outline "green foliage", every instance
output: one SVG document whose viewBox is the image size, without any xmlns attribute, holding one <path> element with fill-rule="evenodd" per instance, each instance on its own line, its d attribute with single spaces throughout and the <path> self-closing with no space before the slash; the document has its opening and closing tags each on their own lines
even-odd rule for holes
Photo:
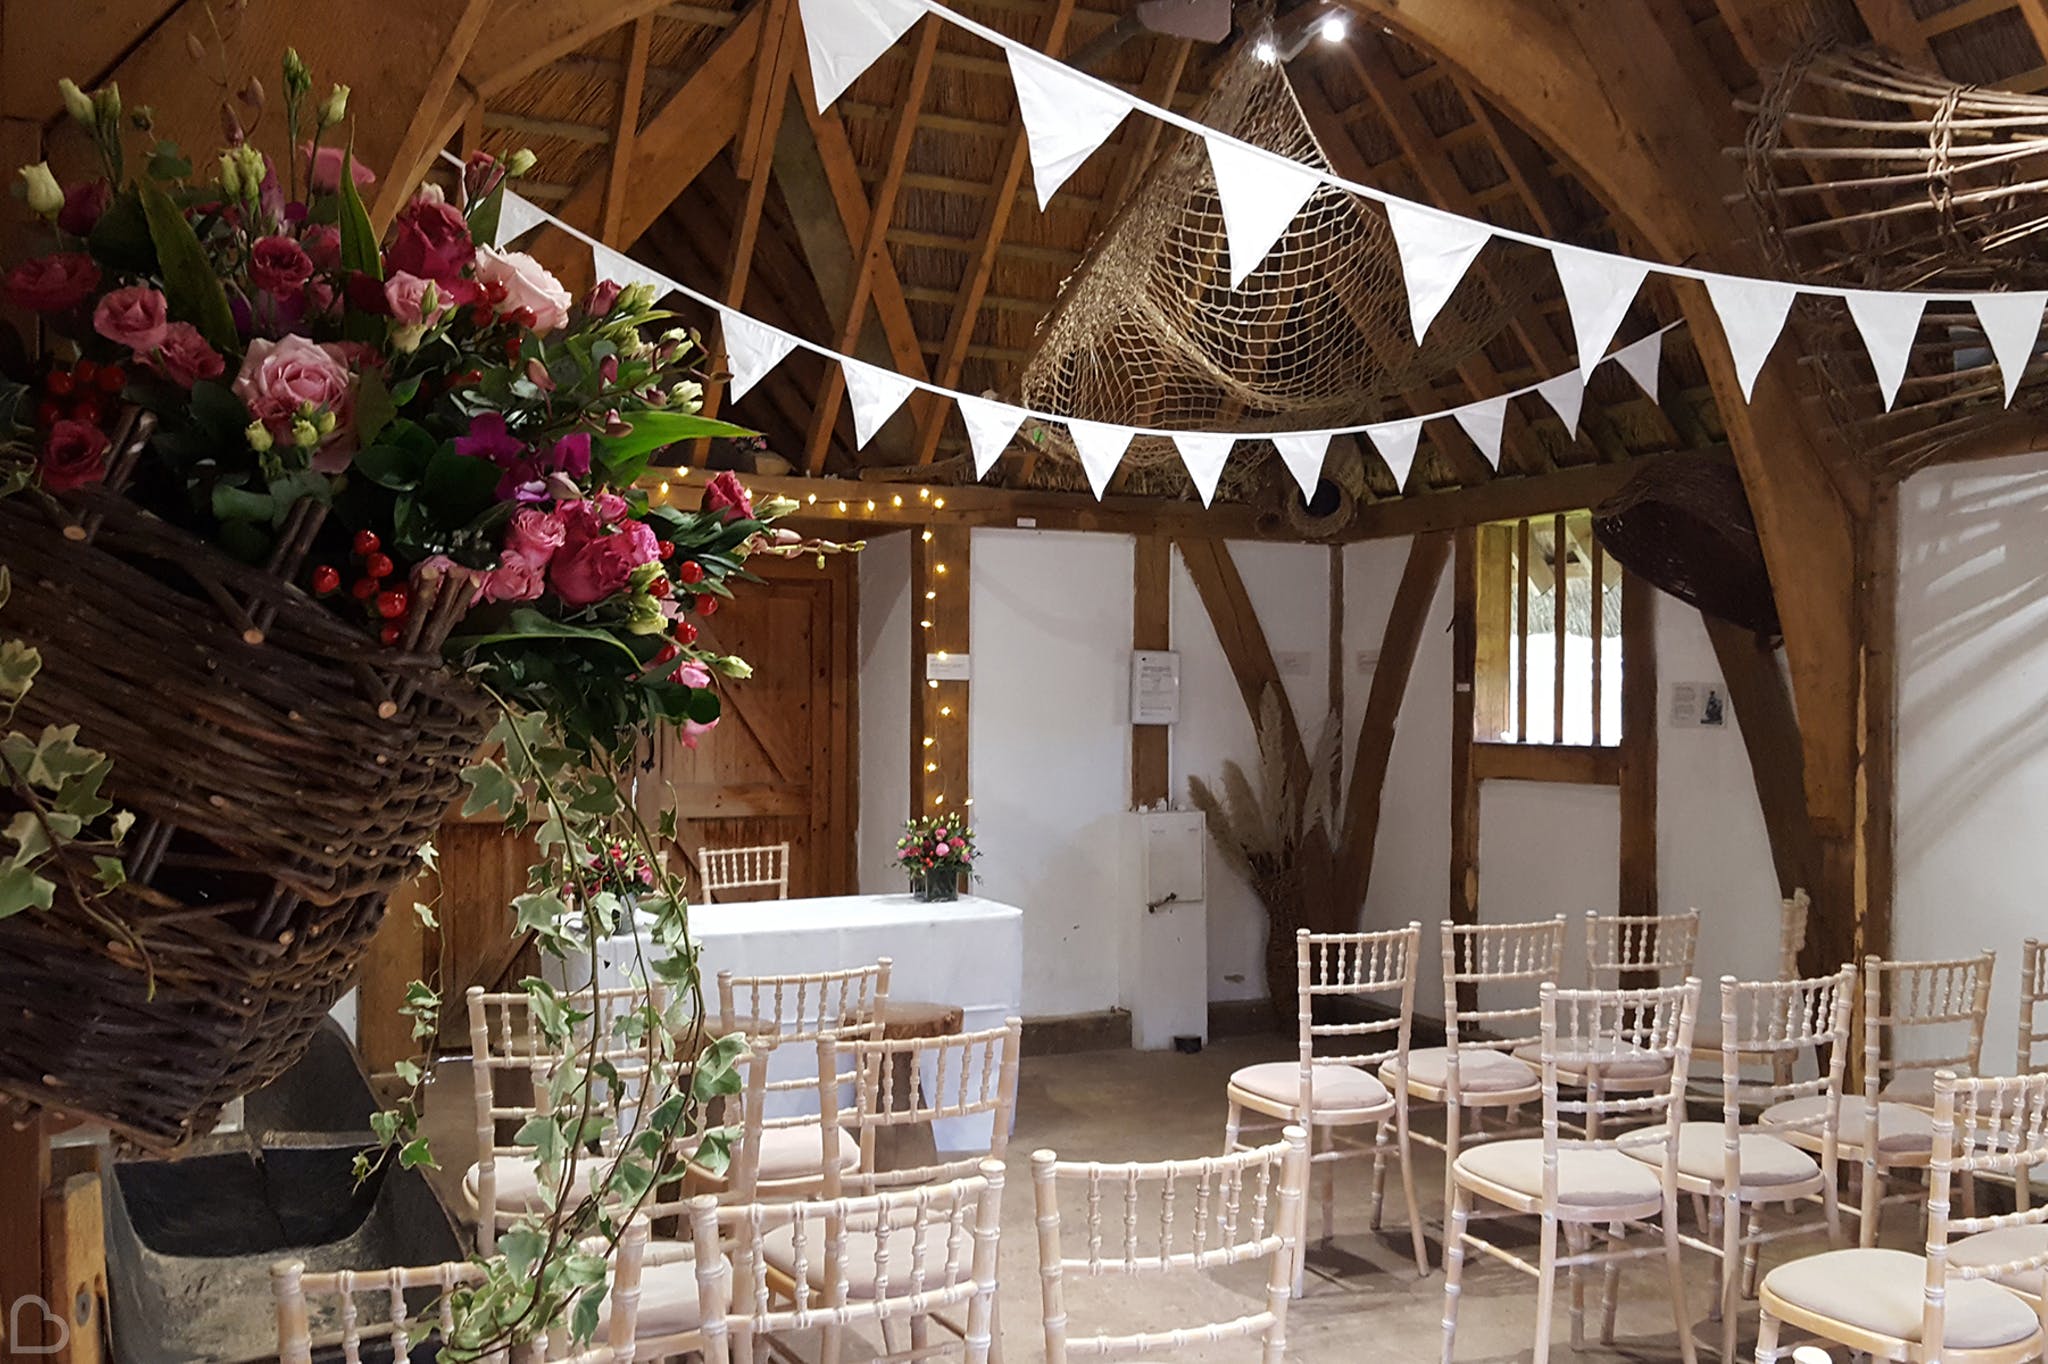
<svg viewBox="0 0 2048 1364">
<path fill-rule="evenodd" d="M 222 284 L 187 217 L 155 181 L 146 178 L 136 182 L 141 206 L 158 263 L 171 316 L 192 323 L 213 347 L 226 351 L 234 347 L 237 339 L 234 319 Z"/>
</svg>

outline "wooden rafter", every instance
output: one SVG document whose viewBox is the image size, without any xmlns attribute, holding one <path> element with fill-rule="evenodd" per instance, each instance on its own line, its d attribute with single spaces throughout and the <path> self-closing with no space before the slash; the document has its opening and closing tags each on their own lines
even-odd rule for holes
<svg viewBox="0 0 2048 1364">
<path fill-rule="evenodd" d="M 643 15 L 632 23 L 626 42 L 626 65 L 613 132 L 612 155 L 606 174 L 606 184 L 598 236 L 609 243 L 617 243 L 627 184 L 626 176 L 632 162 L 634 142 L 637 136 L 653 29 L 653 18 Z"/>
<path fill-rule="evenodd" d="M 937 16 L 927 16 L 921 26 L 909 77 L 899 92 L 900 106 L 883 173 L 870 202 L 865 234 L 856 253 L 851 295 L 837 342 L 838 351 L 852 354 L 866 318 L 872 287 L 879 264 L 888 258 L 887 236 L 918 127 L 920 114 L 944 25 Z M 822 472 L 845 392 L 843 369 L 829 365 L 824 390 L 819 394 L 815 414 L 806 438 L 804 464 L 808 473 Z"/>
<path fill-rule="evenodd" d="M 1029 151 L 1021 121 L 1013 112 L 1006 145 L 998 160 L 997 191 L 986 207 L 985 216 L 956 301 L 935 374 L 938 385 L 948 388 L 957 387 L 972 339 L 974 328 L 1016 201 Z M 917 463 L 929 465 L 936 456 L 948 409 L 943 404 L 928 405 L 920 420 L 916 442 Z M 1040 49 L 1053 54 L 1062 51 L 1075 8 L 1074 0 L 1057 0 Z"/>
</svg>

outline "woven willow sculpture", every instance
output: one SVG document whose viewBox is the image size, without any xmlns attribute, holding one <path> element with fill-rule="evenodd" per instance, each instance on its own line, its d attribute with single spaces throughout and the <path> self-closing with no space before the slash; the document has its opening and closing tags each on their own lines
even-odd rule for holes
<svg viewBox="0 0 2048 1364">
<path fill-rule="evenodd" d="M 1851 287 L 1947 290 L 2048 290 L 2048 262 L 2040 242 L 2048 217 L 2048 97 L 1959 86 L 1871 51 L 1815 48 L 1798 56 L 1769 82 L 1758 102 L 1738 105 L 1752 117 L 1740 155 L 1769 274 Z M 1829 412 L 1853 446 L 1886 463 L 1909 468 L 2004 417 L 2003 388 L 1979 323 L 1969 306 L 1929 305 L 1896 407 L 1886 414 L 1862 342 L 1839 301 L 1802 299 L 1788 343 L 1816 367 Z M 2021 388 L 2012 410 L 2023 419 L 2048 409 L 2048 390 Z"/>
<path fill-rule="evenodd" d="M 1310 429 L 1378 420 L 1387 401 L 1452 369 L 1502 329 L 1546 264 L 1519 256 L 1492 269 L 1498 296 L 1474 275 L 1457 291 L 1419 349 L 1413 339 L 1398 253 L 1382 210 L 1329 185 L 1318 189 L 1257 270 L 1236 289 L 1230 288 L 1227 240 L 1208 153 L 1199 140 L 1174 131 L 1073 276 L 1044 324 L 1021 381 L 1022 401 L 1036 409 L 1110 422 L 1170 429 L 1249 431 Z M 1196 119 L 1307 164 L 1330 168 L 1279 62 L 1260 61 L 1247 41 L 1224 70 Z M 1131 491 L 1183 494 L 1190 488 L 1170 440 L 1140 438 L 1122 465 Z M 1064 486 L 1086 486 L 1063 428 L 1047 427 L 1034 436 L 1061 459 L 1039 461 L 1046 477 Z M 1258 475 L 1254 464 L 1239 457 L 1226 469 L 1218 496 L 1241 499 Z M 1269 447 L 1257 466 L 1278 467 Z"/>
</svg>

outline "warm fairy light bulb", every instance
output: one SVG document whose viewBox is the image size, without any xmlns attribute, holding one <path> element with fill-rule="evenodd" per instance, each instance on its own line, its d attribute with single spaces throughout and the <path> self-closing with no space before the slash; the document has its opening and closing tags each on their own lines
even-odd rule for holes
<svg viewBox="0 0 2048 1364">
<path fill-rule="evenodd" d="M 933 762 L 927 762 L 925 765 L 925 769 L 928 773 L 937 771 L 937 764 Z"/>
<path fill-rule="evenodd" d="M 942 706 L 939 714 L 943 717 L 949 717 L 952 713 L 952 708 L 949 706 Z M 936 686 L 936 682 L 932 685 Z"/>
<path fill-rule="evenodd" d="M 923 740 L 923 746 L 928 747 L 933 746 L 935 742 L 935 738 L 931 736 L 926 736 Z"/>
<path fill-rule="evenodd" d="M 933 803 L 935 807 L 939 807 L 943 806 L 945 799 L 943 793 L 934 797 Z"/>
<path fill-rule="evenodd" d="M 919 492 L 919 496 L 921 500 L 929 500 L 931 493 L 929 487 L 921 488 Z"/>
<path fill-rule="evenodd" d="M 920 628 L 927 630 L 933 628 L 933 622 L 928 619 L 920 620 Z"/>
<path fill-rule="evenodd" d="M 948 656 L 947 652 L 943 650 L 938 650 L 936 656 L 941 661 L 947 660 Z"/>
<path fill-rule="evenodd" d="M 874 512 L 877 507 L 877 503 L 872 499 L 868 499 L 865 505 L 867 511 Z"/>
<path fill-rule="evenodd" d="M 974 803 L 973 797 L 968 797 L 963 802 L 963 806 L 972 806 Z"/>
<path fill-rule="evenodd" d="M 903 504 L 902 495 L 893 495 L 891 501 L 892 506 L 900 508 Z"/>
<path fill-rule="evenodd" d="M 814 506 L 818 500 L 818 496 L 814 493 L 807 494 L 807 503 Z"/>
<path fill-rule="evenodd" d="M 937 679 L 927 679 L 927 686 L 931 689 L 937 689 L 939 684 Z"/>
<path fill-rule="evenodd" d="M 837 510 L 842 514 L 848 512 L 848 504 L 843 499 L 837 503 Z"/>
<path fill-rule="evenodd" d="M 947 566 L 943 563 L 937 563 L 934 570 L 939 574 L 943 574 L 947 572 Z"/>
<path fill-rule="evenodd" d="M 927 528 L 922 534 L 921 539 L 925 542 L 930 542 L 933 538 L 933 532 Z"/>
<path fill-rule="evenodd" d="M 928 590 L 925 594 L 925 599 L 929 601 L 935 599 L 937 595 L 936 591 Z"/>
<path fill-rule="evenodd" d="M 1318 29 L 1319 35 L 1324 41 L 1333 43 L 1342 42 L 1348 34 L 1348 19 L 1342 11 L 1333 11 L 1325 16 L 1321 21 Z"/>
<path fill-rule="evenodd" d="M 945 507 L 945 500 L 942 496 L 933 500 L 933 505 L 936 510 Z"/>
<path fill-rule="evenodd" d="M 670 495 L 671 487 L 670 483 L 664 479 L 659 485 L 659 493 L 661 497 L 666 498 Z"/>
</svg>

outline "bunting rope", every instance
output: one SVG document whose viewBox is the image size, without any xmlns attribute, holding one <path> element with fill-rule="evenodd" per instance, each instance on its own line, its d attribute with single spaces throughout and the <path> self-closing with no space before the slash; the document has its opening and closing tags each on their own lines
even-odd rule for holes
<svg viewBox="0 0 2048 1364">
<path fill-rule="evenodd" d="M 1132 440 L 1141 436 L 1173 440 L 1206 507 L 1233 446 L 1239 440 L 1271 441 L 1308 499 L 1313 497 L 1330 442 L 1337 435 L 1363 435 L 1371 442 L 1399 486 L 1405 484 L 1425 423 L 1450 418 L 1474 441 L 1490 466 L 1498 468 L 1508 404 L 1515 398 L 1540 395 L 1576 438 L 1588 370 L 1568 372 L 1485 399 L 1391 421 L 1295 431 L 1223 432 L 1131 426 L 1086 420 L 985 398 L 877 367 L 758 320 L 620 252 L 508 189 L 504 194 L 499 233 L 502 245 L 545 223 L 588 246 L 597 278 L 676 293 L 714 311 L 721 321 L 730 372 L 729 394 L 736 402 L 793 350 L 807 351 L 842 366 L 859 446 L 863 446 L 915 390 L 952 401 L 960 412 L 973 448 L 977 479 L 986 475 L 1027 419 L 1066 427 L 1098 501 Z M 1685 324 L 1672 322 L 1608 355 L 1656 402 L 1663 338 Z"/>
<path fill-rule="evenodd" d="M 1232 287 L 1251 275 L 1310 195 L 1325 184 L 1383 206 L 1400 250 L 1418 344 L 1485 244 L 1496 237 L 1550 253 L 1574 324 L 1582 377 L 1598 365 L 1645 278 L 1651 273 L 1705 284 L 1726 333 L 1746 401 L 1798 294 L 1843 300 L 1872 360 L 1888 409 L 1894 404 L 1923 312 L 1930 303 L 1972 307 L 2004 378 L 2008 405 L 2038 340 L 2048 292 L 1870 290 L 1727 274 L 1568 244 L 1422 204 L 1248 142 L 1123 90 L 931 0 L 799 0 L 821 111 L 927 13 L 1004 51 L 1016 90 L 1041 207 L 1134 109 L 1201 140 L 1210 154 L 1228 232 Z"/>
</svg>

